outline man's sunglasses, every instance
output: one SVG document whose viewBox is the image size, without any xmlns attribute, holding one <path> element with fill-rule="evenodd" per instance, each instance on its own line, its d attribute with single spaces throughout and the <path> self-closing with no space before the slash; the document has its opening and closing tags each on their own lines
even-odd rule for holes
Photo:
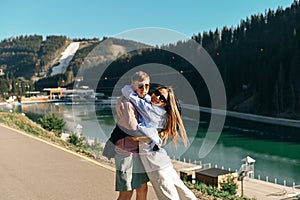
<svg viewBox="0 0 300 200">
<path fill-rule="evenodd" d="M 156 90 L 153 92 L 155 96 L 159 97 L 159 99 L 161 102 L 165 102 L 166 104 L 167 101 L 165 97 L 163 96 L 159 90 Z"/>
<path fill-rule="evenodd" d="M 141 89 L 145 87 L 147 89 L 151 86 L 148 84 L 140 84 L 139 83 L 138 88 Z"/>
</svg>

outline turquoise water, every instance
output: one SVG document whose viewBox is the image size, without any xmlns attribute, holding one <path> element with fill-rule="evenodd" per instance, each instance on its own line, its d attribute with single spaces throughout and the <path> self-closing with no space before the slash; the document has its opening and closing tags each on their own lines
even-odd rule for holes
<svg viewBox="0 0 300 200">
<path fill-rule="evenodd" d="M 241 160 L 247 156 L 249 156 L 255 159 L 255 177 L 265 181 L 267 175 L 270 182 L 274 182 L 276 177 L 278 183 L 282 185 L 285 179 L 287 185 L 300 184 L 300 129 L 279 126 L 267 124 L 257 123 L 231 118 L 227 118 L 221 135 L 210 153 L 200 160 L 198 154 L 207 130 L 209 122 L 209 115 L 205 114 L 201 114 L 201 121 L 196 123 L 189 119 L 185 118 L 184 123 L 189 134 L 196 130 L 196 137 L 190 137 L 191 144 L 186 150 L 181 144 L 175 149 L 169 145 L 166 147 L 171 157 L 175 156 L 177 158 L 184 159 L 188 162 L 200 161 L 203 163 L 210 163 L 214 166 L 223 167 L 232 171 L 238 170 L 243 162 Z M 74 131 L 79 132 L 88 137 L 105 141 L 108 137 L 115 124 L 112 112 L 102 110 L 102 108 L 94 105 L 77 105 L 55 104 L 30 104 L 16 108 L 34 120 L 45 113 L 53 112 L 64 119 L 67 122 L 65 127 L 67 131 Z"/>
</svg>

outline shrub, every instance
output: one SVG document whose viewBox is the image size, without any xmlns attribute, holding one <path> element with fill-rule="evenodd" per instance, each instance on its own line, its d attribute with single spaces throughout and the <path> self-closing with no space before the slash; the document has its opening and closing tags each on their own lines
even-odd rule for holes
<svg viewBox="0 0 300 200">
<path fill-rule="evenodd" d="M 59 118 L 53 113 L 52 113 L 49 115 L 44 114 L 42 117 L 41 116 L 38 120 L 43 128 L 49 131 L 50 131 L 54 132 L 57 137 L 60 137 L 62 132 L 62 130 L 65 124 L 64 120 Z"/>
<path fill-rule="evenodd" d="M 68 142 L 76 146 L 79 144 L 79 137 L 77 135 L 73 133 L 73 134 L 70 135 L 69 138 Z"/>
<path fill-rule="evenodd" d="M 237 187 L 238 187 L 234 180 L 234 177 L 232 176 L 227 176 L 224 180 L 220 185 L 221 185 L 221 191 L 223 191 L 227 192 L 231 195 L 235 195 L 236 193 Z"/>
<path fill-rule="evenodd" d="M 70 135 L 69 138 L 68 142 L 74 145 L 75 146 L 85 149 L 88 147 L 88 142 L 86 138 L 85 137 L 81 137 L 74 133 Z"/>
</svg>

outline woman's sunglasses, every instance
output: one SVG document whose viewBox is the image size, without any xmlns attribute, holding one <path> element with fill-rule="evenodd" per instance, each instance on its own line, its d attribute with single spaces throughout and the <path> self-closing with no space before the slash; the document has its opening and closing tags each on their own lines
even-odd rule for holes
<svg viewBox="0 0 300 200">
<path fill-rule="evenodd" d="M 153 92 L 155 96 L 159 97 L 159 99 L 161 102 L 165 102 L 166 104 L 167 101 L 165 97 L 163 96 L 159 90 L 156 90 Z"/>
</svg>

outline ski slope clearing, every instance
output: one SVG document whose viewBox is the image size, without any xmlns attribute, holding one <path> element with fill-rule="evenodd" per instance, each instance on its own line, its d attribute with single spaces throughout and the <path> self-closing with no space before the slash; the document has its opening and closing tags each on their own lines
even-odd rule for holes
<svg viewBox="0 0 300 200">
<path fill-rule="evenodd" d="M 56 66 L 52 68 L 52 71 L 51 76 L 58 74 L 60 74 L 65 73 L 69 64 L 79 47 L 80 43 L 81 42 L 72 42 L 65 50 L 62 54 L 62 56 L 59 61 L 59 65 Z"/>
</svg>

